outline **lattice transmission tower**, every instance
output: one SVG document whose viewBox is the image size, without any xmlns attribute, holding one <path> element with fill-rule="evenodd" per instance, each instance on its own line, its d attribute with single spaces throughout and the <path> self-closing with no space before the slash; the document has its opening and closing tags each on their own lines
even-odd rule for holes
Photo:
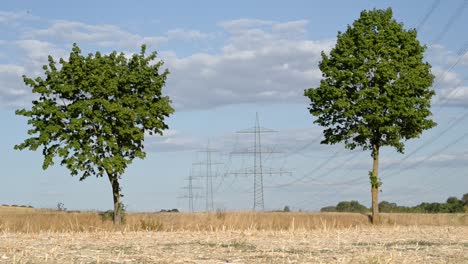
<svg viewBox="0 0 468 264">
<path fill-rule="evenodd" d="M 201 189 L 201 187 L 192 185 L 195 178 L 193 175 L 193 169 L 192 169 L 189 176 L 186 180 L 188 181 L 188 185 L 182 188 L 187 190 L 187 194 L 183 196 L 179 197 L 188 199 L 188 202 L 189 212 L 193 212 L 195 211 L 194 202 L 194 198 L 201 198 L 203 197 L 194 193 L 194 189 Z"/>
<path fill-rule="evenodd" d="M 263 180 L 263 176 L 266 174 L 270 175 L 277 174 L 281 175 L 286 174 L 290 174 L 290 172 L 284 171 L 281 169 L 264 168 L 263 163 L 262 155 L 266 153 L 271 154 L 276 153 L 280 153 L 272 150 L 266 150 L 262 148 L 261 137 L 262 133 L 273 133 L 278 131 L 262 127 L 260 125 L 258 114 L 256 112 L 256 117 L 255 126 L 251 128 L 245 130 L 237 131 L 237 133 L 245 133 L 254 135 L 254 144 L 253 149 L 249 149 L 240 151 L 234 151 L 230 153 L 235 154 L 248 154 L 253 155 L 253 169 L 247 169 L 242 172 L 232 172 L 228 174 L 235 175 L 253 175 L 254 185 L 254 196 L 253 211 L 264 211 L 264 201 Z"/>
<path fill-rule="evenodd" d="M 213 165 L 218 165 L 223 163 L 217 162 L 213 162 L 212 159 L 212 153 L 215 153 L 219 151 L 212 149 L 209 148 L 209 142 L 205 150 L 198 151 L 206 154 L 206 160 L 202 162 L 194 163 L 192 164 L 195 165 L 204 166 L 205 168 L 205 174 L 199 176 L 205 178 L 205 188 L 206 208 L 205 208 L 207 212 L 211 211 L 215 211 L 214 210 L 213 185 L 213 178 L 217 176 L 213 172 Z"/>
</svg>

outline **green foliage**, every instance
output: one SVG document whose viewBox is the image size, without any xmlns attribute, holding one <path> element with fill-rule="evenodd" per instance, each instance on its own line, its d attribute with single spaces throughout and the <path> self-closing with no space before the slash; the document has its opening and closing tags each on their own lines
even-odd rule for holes
<svg viewBox="0 0 468 264">
<path fill-rule="evenodd" d="M 463 199 L 467 197 L 467 194 L 464 194 L 461 200 L 454 196 L 448 198 L 446 203 L 430 203 L 424 202 L 418 205 L 412 207 L 410 206 L 400 206 L 395 203 L 392 203 L 387 201 L 383 201 L 378 204 L 379 210 L 380 212 L 389 213 L 461 213 L 465 212 L 468 206 L 463 203 L 465 203 Z M 370 210 L 356 201 L 343 201 L 334 206 L 329 206 L 321 208 L 320 212 L 359 212 L 363 213 Z"/>
<path fill-rule="evenodd" d="M 383 201 L 378 204 L 379 210 L 381 212 L 392 212 L 398 207 L 396 203 L 392 203 L 385 201 Z"/>
<path fill-rule="evenodd" d="M 372 187 L 379 188 L 382 184 L 381 180 L 376 176 L 375 177 L 372 171 L 369 171 L 369 176 L 370 182 Z"/>
<path fill-rule="evenodd" d="M 101 216 L 101 220 L 104 221 L 112 221 L 114 218 L 114 211 L 112 210 L 106 210 L 108 211 L 100 212 L 99 215 Z M 121 217 L 122 222 L 125 222 L 126 210 L 126 206 L 121 202 L 119 202 L 120 215 Z"/>
<path fill-rule="evenodd" d="M 291 211 L 289 206 L 285 206 L 283 210 L 283 212 L 290 212 Z"/>
<path fill-rule="evenodd" d="M 54 158 L 59 158 L 61 166 L 66 166 L 73 176 L 80 174 L 80 181 L 92 175 L 99 177 L 107 175 L 112 186 L 114 203 L 118 206 L 121 195 L 119 181 L 128 165 L 136 158 L 143 159 L 146 155 L 143 144 L 145 133 L 161 135 L 168 127 L 163 120 L 173 113 L 169 98 L 161 95 L 169 70 L 159 71 L 163 61 L 156 61 L 156 52 L 146 56 L 146 46 L 142 45 L 140 54 L 134 54 L 129 58 L 122 53 L 113 52 L 105 56 L 98 52 L 83 57 L 78 46 L 74 44 L 68 60 L 60 59 L 58 65 L 50 55 L 48 59 L 48 65 L 43 66 L 45 78 L 39 77 L 33 79 L 23 75 L 24 83 L 32 88 L 32 92 L 38 96 L 32 103 L 32 108 L 17 110 L 16 114 L 28 117 L 28 124 L 33 127 L 27 133 L 32 136 L 14 148 L 19 150 L 28 149 L 34 151 L 41 147 L 44 157 L 43 166 L 44 170 L 54 164 Z M 119 213 L 113 223 L 120 224 Z M 114 211 L 120 211 L 116 205 Z"/>
<path fill-rule="evenodd" d="M 106 210 L 108 211 L 100 212 L 99 215 L 101 216 L 101 220 L 104 221 L 112 221 L 114 217 L 114 211 L 112 210 Z"/>
<path fill-rule="evenodd" d="M 17 110 L 16 114 L 29 118 L 28 122 L 32 127 L 27 133 L 32 136 L 14 148 L 36 150 L 41 147 L 44 156 L 43 167 L 45 169 L 54 164 L 54 158 L 58 156 L 61 165 L 66 166 L 73 176 L 80 174 L 80 181 L 91 175 L 102 176 L 106 173 L 114 178 L 120 177 L 128 165 L 137 157 L 143 159 L 145 155 L 143 144 L 145 132 L 161 134 L 168 127 L 163 120 L 173 112 L 169 98 L 161 95 L 168 73 L 167 69 L 160 74 L 159 68 L 164 64 L 160 61 L 153 63 L 156 58 L 156 53 L 145 56 L 146 46 L 142 45 L 141 52 L 128 58 L 122 53 L 113 52 L 105 56 L 98 52 L 84 56 L 75 43 L 68 60 L 60 59 L 59 64 L 49 55 L 49 63 L 43 67 L 45 78 L 39 77 L 34 79 L 24 76 L 24 81 L 38 97 L 33 103 L 32 109 Z"/>
<path fill-rule="evenodd" d="M 305 90 L 305 94 L 310 100 L 310 113 L 318 118 L 314 122 L 326 128 L 324 132 L 325 139 L 321 143 L 328 144 L 344 142 L 346 147 L 352 149 L 359 147 L 372 150 L 375 146 L 393 146 L 400 152 L 404 152 L 404 140 L 418 137 L 425 130 L 437 125 L 430 118 L 430 101 L 435 92 L 430 89 L 434 78 L 430 70 L 431 66 L 423 61 L 425 48 L 416 38 L 417 34 L 415 30 L 404 30 L 403 25 L 392 18 L 392 9 L 361 12 L 360 18 L 350 25 L 344 33 L 339 32 L 336 46 L 331 51 L 329 55 L 322 53 L 322 61 L 318 64 L 323 76 L 319 87 Z"/>
<path fill-rule="evenodd" d="M 357 201 L 341 201 L 343 202 L 339 202 L 336 206 L 336 211 L 339 212 L 348 212 L 365 213 L 369 211 L 369 209 Z"/>
<path fill-rule="evenodd" d="M 462 197 L 461 201 L 462 201 L 465 206 L 468 206 L 468 193 L 465 193 Z"/>
<path fill-rule="evenodd" d="M 320 212 L 337 212 L 336 206 L 327 206 L 322 208 L 321 207 Z"/>
<path fill-rule="evenodd" d="M 455 204 L 459 203 L 463 204 L 463 202 L 456 197 L 452 196 L 453 197 L 449 197 L 446 202 L 446 203 L 451 204 Z"/>
<path fill-rule="evenodd" d="M 379 209 L 381 212 L 394 213 L 463 213 L 465 210 L 464 206 L 463 201 L 455 197 L 449 197 L 446 203 L 430 203 L 424 202 L 416 206 L 412 207 L 403 206 L 399 206 L 395 203 L 390 203 L 386 201 L 382 201 L 379 205 Z"/>
</svg>

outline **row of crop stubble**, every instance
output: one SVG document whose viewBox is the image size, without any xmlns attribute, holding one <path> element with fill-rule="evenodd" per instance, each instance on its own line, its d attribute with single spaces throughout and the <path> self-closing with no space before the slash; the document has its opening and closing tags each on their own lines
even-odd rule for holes
<svg viewBox="0 0 468 264">
<path fill-rule="evenodd" d="M 344 228 L 369 225 L 369 215 L 353 213 L 321 213 L 291 212 L 287 213 L 279 212 L 226 212 L 204 213 L 126 213 L 123 226 L 117 227 L 112 225 L 111 218 L 97 212 L 70 212 L 40 209 L 6 209 L 0 206 L 0 231 L 29 233 L 45 231 L 60 232 L 83 232 L 120 230 L 135 231 L 149 230 L 154 231 L 203 231 L 236 230 L 308 230 L 334 228 Z M 381 214 L 381 221 L 383 225 L 401 225 L 406 226 L 413 225 L 454 226 L 468 226 L 468 214 Z"/>
</svg>

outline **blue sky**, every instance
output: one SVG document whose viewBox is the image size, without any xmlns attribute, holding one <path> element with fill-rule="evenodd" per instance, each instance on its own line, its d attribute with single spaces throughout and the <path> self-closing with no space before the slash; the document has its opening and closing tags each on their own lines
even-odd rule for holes
<svg viewBox="0 0 468 264">
<path fill-rule="evenodd" d="M 43 172 L 41 152 L 13 151 L 13 146 L 26 138 L 26 119 L 14 115 L 14 109 L 29 106 L 33 96 L 20 77 L 24 74 L 33 77 L 41 74 L 41 68 L 49 54 L 56 58 L 66 56 L 75 41 L 85 53 L 119 51 L 127 53 L 138 52 L 141 44 L 146 43 L 150 50 L 157 51 L 170 73 L 164 92 L 172 98 L 176 113 L 168 119 L 170 130 L 162 137 L 148 137 L 146 141 L 147 159 L 135 161 L 123 176 L 122 182 L 125 205 L 132 211 L 152 211 L 170 208 L 187 209 L 184 186 L 191 170 L 197 175 L 203 175 L 204 171 L 191 163 L 204 162 L 200 152 L 208 144 L 219 151 L 212 159 L 223 164 L 214 166 L 215 207 L 228 210 L 247 210 L 253 207 L 253 178 L 228 174 L 252 166 L 253 157 L 230 155 L 232 151 L 252 146 L 253 138 L 235 132 L 255 125 L 255 112 L 259 113 L 261 125 L 279 132 L 264 135 L 262 141 L 266 150 L 274 150 L 282 153 L 264 155 L 264 166 L 292 171 L 291 175 L 264 175 L 265 209 L 279 209 L 287 205 L 296 210 L 317 210 L 324 206 L 351 199 L 370 205 L 370 190 L 367 173 L 371 168 L 370 152 L 344 150 L 341 145 L 333 146 L 321 145 L 315 142 L 322 129 L 313 123 L 303 91 L 318 84 L 321 74 L 317 66 L 321 51 L 329 51 L 335 45 L 337 32 L 342 31 L 358 17 L 361 10 L 392 7 L 395 18 L 407 28 L 418 28 L 418 39 L 428 47 L 426 57 L 436 77 L 434 88 L 437 94 L 433 101 L 433 112 L 437 127 L 406 143 L 406 153 L 402 155 L 389 148 L 384 148 L 381 158 L 382 191 L 380 199 L 412 206 L 423 201 L 442 201 L 452 195 L 460 196 L 467 192 L 468 180 L 466 169 L 468 158 L 466 133 L 468 126 L 468 87 L 466 83 L 468 58 L 466 54 L 468 14 L 466 1 L 340 1 L 140 1 L 136 4 L 128 1 L 3 1 L 0 10 L 0 116 L 3 124 L 0 140 L 0 204 L 28 204 L 38 207 L 55 207 L 59 201 L 70 209 L 109 209 L 112 205 L 110 185 L 105 178 L 89 178 L 81 183 L 58 165 Z M 204 178 L 196 178 L 197 194 L 204 195 Z M 204 197 L 195 200 L 197 210 L 204 210 Z"/>
</svg>

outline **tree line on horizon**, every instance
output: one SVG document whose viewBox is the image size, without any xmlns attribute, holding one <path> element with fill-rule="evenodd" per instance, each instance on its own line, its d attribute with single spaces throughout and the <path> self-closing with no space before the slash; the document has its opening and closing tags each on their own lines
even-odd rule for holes
<svg viewBox="0 0 468 264">
<path fill-rule="evenodd" d="M 442 203 L 434 202 L 423 202 L 415 206 L 402 206 L 395 203 L 390 202 L 386 201 L 381 201 L 378 205 L 380 212 L 387 213 L 468 213 L 468 193 L 466 193 L 459 199 L 454 196 L 447 198 L 446 202 Z M 339 202 L 336 206 L 327 206 L 320 209 L 320 212 L 343 212 L 366 213 L 370 212 L 371 209 L 359 203 L 358 201 L 353 200 L 351 201 L 343 201 Z"/>
</svg>

